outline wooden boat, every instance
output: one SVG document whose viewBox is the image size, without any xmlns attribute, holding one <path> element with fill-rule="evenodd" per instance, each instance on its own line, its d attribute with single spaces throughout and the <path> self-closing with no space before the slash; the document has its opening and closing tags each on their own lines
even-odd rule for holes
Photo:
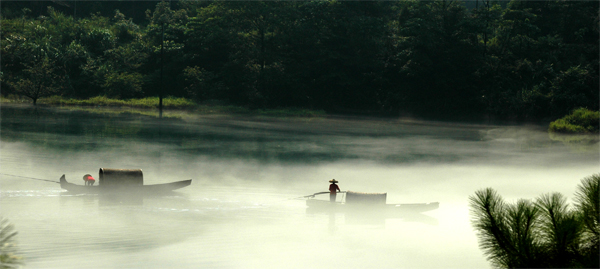
<svg viewBox="0 0 600 269">
<path fill-rule="evenodd" d="M 327 200 L 313 199 L 315 195 L 324 194 L 328 194 L 329 192 L 316 193 L 307 197 L 306 204 L 311 211 L 333 211 L 337 212 L 352 211 L 365 211 L 393 213 L 420 213 L 433 210 L 439 208 L 439 202 L 419 203 L 393 204 L 386 204 L 386 193 L 360 193 L 348 191 L 349 192 L 341 192 L 346 194 L 345 201 L 339 202 L 331 202 Z"/>
<path fill-rule="evenodd" d="M 67 182 L 65 175 L 61 175 L 60 182 L 61 188 L 73 193 L 84 193 L 91 194 L 112 193 L 153 193 L 168 192 L 185 187 L 191 185 L 192 179 L 162 184 L 144 185 L 131 185 L 133 184 L 118 186 L 120 185 L 111 185 L 111 184 L 95 186 L 87 186 L 79 185 Z"/>
<path fill-rule="evenodd" d="M 332 202 L 324 200 L 312 199 L 306 200 L 306 205 L 313 210 L 325 210 L 346 211 L 352 210 L 356 211 L 367 210 L 375 210 L 392 211 L 400 213 L 420 213 L 433 210 L 439 208 L 439 202 L 421 203 L 392 204 L 378 205 L 357 205 L 349 204 L 342 202 Z"/>
</svg>

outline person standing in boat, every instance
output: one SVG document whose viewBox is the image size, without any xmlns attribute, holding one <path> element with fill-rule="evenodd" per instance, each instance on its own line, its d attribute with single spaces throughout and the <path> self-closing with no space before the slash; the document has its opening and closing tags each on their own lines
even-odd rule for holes
<svg viewBox="0 0 600 269">
<path fill-rule="evenodd" d="M 330 195 L 330 202 L 335 202 L 336 200 L 337 191 L 338 193 L 340 190 L 339 186 L 335 183 L 338 183 L 338 181 L 334 179 L 333 179 L 329 181 L 331 183 L 329 187 Z"/>
<path fill-rule="evenodd" d="M 95 179 L 89 174 L 87 174 L 83 176 L 83 179 L 85 183 L 85 185 L 93 186 L 95 182 Z"/>
</svg>

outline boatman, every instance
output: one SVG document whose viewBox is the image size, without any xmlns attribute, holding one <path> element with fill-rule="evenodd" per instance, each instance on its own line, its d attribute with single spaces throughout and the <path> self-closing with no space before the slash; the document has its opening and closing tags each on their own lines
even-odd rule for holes
<svg viewBox="0 0 600 269">
<path fill-rule="evenodd" d="M 87 174 L 83 176 L 83 179 L 85 183 L 85 185 L 93 186 L 95 182 L 95 179 L 89 174 Z"/>
<path fill-rule="evenodd" d="M 333 183 L 329 185 L 330 197 L 330 202 L 335 202 L 336 200 L 336 195 L 340 190 L 339 186 L 336 184 L 338 181 L 334 179 L 333 179 L 328 182 Z"/>
</svg>

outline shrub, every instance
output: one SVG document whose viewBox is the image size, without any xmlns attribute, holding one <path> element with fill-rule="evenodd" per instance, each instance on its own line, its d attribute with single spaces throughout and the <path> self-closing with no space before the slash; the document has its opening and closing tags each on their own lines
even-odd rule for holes
<svg viewBox="0 0 600 269">
<path fill-rule="evenodd" d="M 599 128 L 600 112 L 596 111 L 592 111 L 585 108 L 580 108 L 575 110 L 570 114 L 562 118 L 555 121 L 551 122 L 549 127 L 549 131 L 553 132 L 566 133 L 595 133 L 599 132 Z"/>
</svg>

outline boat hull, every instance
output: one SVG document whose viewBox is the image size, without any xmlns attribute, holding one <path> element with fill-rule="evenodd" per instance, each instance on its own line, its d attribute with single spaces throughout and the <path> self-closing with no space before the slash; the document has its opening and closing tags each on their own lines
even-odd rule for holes
<svg viewBox="0 0 600 269">
<path fill-rule="evenodd" d="M 350 211 L 381 211 L 385 212 L 408 213 L 420 213 L 433 210 L 439 208 L 439 202 L 423 203 L 401 204 L 370 204 L 366 205 L 356 204 L 349 204 L 338 202 L 332 202 L 324 200 L 312 199 L 307 199 L 306 204 L 310 210 L 316 211 L 323 210 L 321 211 L 332 210 L 337 212 Z"/>
<path fill-rule="evenodd" d="M 64 174 L 60 179 L 61 188 L 66 190 L 72 193 L 83 194 L 91 194 L 114 193 L 153 193 L 168 192 L 185 187 L 190 185 L 192 180 L 186 180 L 168 183 L 160 184 L 149 185 L 129 186 L 112 186 L 108 187 L 98 186 L 84 186 L 71 183 L 67 182 Z"/>
</svg>

